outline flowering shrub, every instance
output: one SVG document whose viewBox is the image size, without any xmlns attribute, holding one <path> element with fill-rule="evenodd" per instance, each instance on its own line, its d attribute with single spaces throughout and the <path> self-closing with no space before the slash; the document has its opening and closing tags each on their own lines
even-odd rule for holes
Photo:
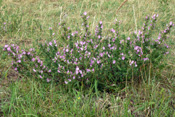
<svg viewBox="0 0 175 117">
<path fill-rule="evenodd" d="M 89 25 L 87 21 L 89 17 L 86 12 L 82 15 L 84 30 L 86 31 L 79 33 L 78 31 L 72 32 L 70 28 L 66 28 L 65 23 L 61 23 L 60 25 L 63 29 L 62 38 L 66 44 L 62 49 L 57 43 L 55 39 L 47 43 L 40 43 L 38 48 L 31 48 L 28 50 L 20 50 L 18 46 L 14 45 L 5 45 L 4 48 L 13 59 L 12 64 L 14 69 L 21 74 L 24 74 L 28 76 L 48 82 L 54 81 L 55 82 L 69 84 L 85 85 L 93 83 L 97 80 L 99 84 L 106 85 L 117 84 L 129 79 L 133 78 L 137 80 L 140 76 L 143 71 L 146 75 L 150 68 L 159 68 L 160 62 L 165 54 L 168 54 L 168 47 L 165 43 L 167 36 L 171 29 L 174 25 L 171 21 L 166 29 L 160 33 L 156 39 L 153 38 L 153 34 L 158 15 L 154 15 L 151 17 L 146 17 L 145 22 L 141 30 L 133 33 L 129 36 L 119 34 L 119 22 L 116 20 L 114 28 L 111 29 L 111 34 L 104 36 L 102 32 L 103 28 L 103 24 L 101 20 L 95 30 L 95 35 L 92 35 L 89 29 Z"/>
</svg>

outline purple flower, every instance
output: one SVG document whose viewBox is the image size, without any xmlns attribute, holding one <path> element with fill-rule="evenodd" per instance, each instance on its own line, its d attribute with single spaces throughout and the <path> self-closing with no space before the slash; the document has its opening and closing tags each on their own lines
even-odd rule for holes
<svg viewBox="0 0 175 117">
<path fill-rule="evenodd" d="M 103 47 L 103 50 L 105 50 L 105 47 Z"/>
<path fill-rule="evenodd" d="M 134 50 L 138 50 L 139 46 L 135 46 L 134 49 Z"/>
<path fill-rule="evenodd" d="M 40 73 L 42 74 L 43 72 L 41 69 Z"/>
<path fill-rule="evenodd" d="M 144 61 L 149 60 L 149 58 L 143 58 Z"/>
<path fill-rule="evenodd" d="M 164 53 L 167 54 L 169 54 L 169 52 Z"/>
<path fill-rule="evenodd" d="M 80 73 L 79 72 L 79 68 L 80 67 L 76 66 L 76 74 Z"/>
<path fill-rule="evenodd" d="M 9 46 L 7 45 L 3 46 L 6 48 Z"/>
<path fill-rule="evenodd" d="M 115 62 L 117 61 L 113 60 L 113 64 L 117 63 Z"/>
<path fill-rule="evenodd" d="M 86 16 L 87 14 L 87 12 L 82 13 Z"/>
<path fill-rule="evenodd" d="M 101 61 L 99 60 L 97 60 L 97 64 L 100 64 Z"/>
<path fill-rule="evenodd" d="M 122 60 L 126 59 L 124 58 L 126 57 L 122 56 Z"/>
<path fill-rule="evenodd" d="M 21 60 L 18 60 L 17 63 L 21 63 Z"/>
<path fill-rule="evenodd" d="M 73 79 L 75 79 L 75 76 L 73 76 Z"/>
<path fill-rule="evenodd" d="M 49 45 L 52 46 L 52 42 L 49 42 Z"/>
<path fill-rule="evenodd" d="M 169 48 L 169 46 L 165 44 L 163 44 L 167 47 L 165 48 Z"/>
<path fill-rule="evenodd" d="M 86 69 L 87 73 L 88 72 L 92 71 L 90 69 Z"/>
<path fill-rule="evenodd" d="M 131 61 L 130 64 L 130 66 L 135 62 L 133 61 Z"/>
<path fill-rule="evenodd" d="M 70 51 L 68 50 L 70 49 L 66 49 L 66 52 Z"/>
<path fill-rule="evenodd" d="M 50 70 L 47 72 L 51 72 L 51 68 Z"/>
<path fill-rule="evenodd" d="M 94 73 L 94 68 L 92 70 Z"/>
<path fill-rule="evenodd" d="M 51 28 L 53 27 L 49 27 L 49 30 L 53 29 Z"/>
<path fill-rule="evenodd" d="M 68 84 L 67 80 L 66 82 L 65 80 L 65 84 Z"/>
<path fill-rule="evenodd" d="M 120 44 L 122 44 L 124 41 L 125 40 L 120 40 Z"/>
<path fill-rule="evenodd" d="M 98 38 L 101 38 L 100 34 L 99 36 L 98 34 Z"/>
<path fill-rule="evenodd" d="M 32 58 L 33 63 L 35 60 L 35 58 Z"/>
<path fill-rule="evenodd" d="M 71 81 L 71 79 L 67 79 L 69 80 L 70 83 Z"/>
<path fill-rule="evenodd" d="M 14 71 L 17 71 L 17 67 L 13 68 L 16 70 Z"/>
<path fill-rule="evenodd" d="M 60 73 L 60 70 L 56 71 L 59 73 Z"/>
<path fill-rule="evenodd" d="M 102 24 L 102 21 L 98 22 L 101 24 Z"/>
<path fill-rule="evenodd" d="M 79 70 L 79 73 L 82 74 L 82 72 L 83 71 Z"/>
<path fill-rule="evenodd" d="M 136 61 L 135 63 L 135 67 L 137 67 Z"/>
<path fill-rule="evenodd" d="M 40 75 L 39 76 L 42 80 L 43 77 Z"/>
<path fill-rule="evenodd" d="M 11 48 L 9 47 L 8 46 L 7 51 L 11 51 Z"/>
<path fill-rule="evenodd" d="M 56 44 L 56 40 L 54 40 L 55 45 Z"/>
<path fill-rule="evenodd" d="M 127 40 L 130 40 L 130 37 L 128 37 Z"/>
<path fill-rule="evenodd" d="M 37 72 L 35 71 L 37 70 L 33 69 L 34 72 Z"/>
<path fill-rule="evenodd" d="M 100 53 L 100 57 L 103 57 L 104 53 Z"/>
<path fill-rule="evenodd" d="M 50 82 L 52 80 L 48 78 L 47 77 L 47 82 Z"/>
<path fill-rule="evenodd" d="M 115 31 L 112 27 L 111 32 L 115 33 Z"/>
<path fill-rule="evenodd" d="M 124 54 L 123 53 L 119 54 L 123 56 Z"/>
</svg>

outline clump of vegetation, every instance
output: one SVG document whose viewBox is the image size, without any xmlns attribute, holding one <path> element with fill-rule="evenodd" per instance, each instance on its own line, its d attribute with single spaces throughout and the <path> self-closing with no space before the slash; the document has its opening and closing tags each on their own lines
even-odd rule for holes
<svg viewBox="0 0 175 117">
<path fill-rule="evenodd" d="M 63 30 L 62 37 L 66 44 L 63 48 L 54 40 L 44 43 L 39 43 L 37 47 L 29 48 L 31 49 L 22 50 L 16 45 L 5 45 L 4 50 L 13 58 L 12 64 L 15 71 L 21 74 L 46 82 L 54 82 L 62 84 L 72 85 L 76 87 L 83 86 L 87 87 L 91 85 L 97 84 L 99 89 L 102 89 L 111 85 L 115 85 L 122 86 L 124 81 L 134 80 L 138 81 L 140 77 L 145 77 L 151 75 L 153 69 L 161 69 L 162 64 L 160 63 L 164 55 L 169 53 L 168 50 L 168 45 L 166 45 L 165 40 L 167 39 L 167 35 L 171 30 L 174 25 L 171 21 L 164 30 L 160 31 L 159 35 L 155 38 L 154 32 L 158 15 L 156 14 L 151 17 L 147 16 L 144 23 L 142 28 L 137 32 L 132 33 L 129 35 L 120 34 L 119 27 L 119 23 L 116 19 L 115 23 L 114 28 L 110 29 L 111 33 L 107 35 L 103 35 L 103 24 L 101 20 L 95 30 L 95 34 L 89 31 L 89 26 L 87 13 L 85 11 L 82 15 L 84 30 L 84 32 L 73 31 L 63 23 L 60 24 Z"/>
</svg>

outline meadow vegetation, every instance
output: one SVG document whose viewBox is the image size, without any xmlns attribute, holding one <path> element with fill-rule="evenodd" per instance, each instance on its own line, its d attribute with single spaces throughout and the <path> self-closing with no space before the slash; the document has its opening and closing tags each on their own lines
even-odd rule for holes
<svg viewBox="0 0 175 117">
<path fill-rule="evenodd" d="M 174 70 L 175 32 L 174 28 L 175 18 L 175 9 L 173 5 L 175 1 L 167 0 L 127 0 L 122 6 L 123 0 L 113 0 L 109 1 L 101 0 L 65 0 L 61 1 L 55 0 L 8 0 L 4 1 L 0 1 L 0 57 L 0 116 L 35 116 L 39 117 L 48 116 L 122 116 L 166 116 L 175 117 L 175 87 Z"/>
</svg>

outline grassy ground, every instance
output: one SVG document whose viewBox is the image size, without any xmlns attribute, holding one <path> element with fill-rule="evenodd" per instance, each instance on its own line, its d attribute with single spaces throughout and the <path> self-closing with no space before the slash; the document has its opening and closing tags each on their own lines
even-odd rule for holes
<svg viewBox="0 0 175 117">
<path fill-rule="evenodd" d="M 98 92 L 94 93 L 91 89 L 80 91 L 75 90 L 69 91 L 60 86 L 56 86 L 53 84 L 47 84 L 41 85 L 41 83 L 20 76 L 11 69 L 10 59 L 0 55 L 0 116 L 10 116 L 14 117 L 21 116 L 52 117 L 59 116 L 124 116 L 136 116 L 175 117 L 175 79 L 174 77 L 175 47 L 172 46 L 175 44 L 175 30 L 173 29 L 167 42 L 171 46 L 169 55 L 165 57 L 164 61 L 169 65 L 160 73 L 159 77 L 152 77 L 150 83 L 142 82 L 139 84 L 130 84 L 124 89 L 118 92 L 109 93 L 107 92 Z M 175 23 L 175 6 L 174 8 L 175 1 L 169 0 L 166 4 L 166 0 L 128 0 L 118 11 L 118 9 L 123 2 L 123 0 L 112 0 L 108 1 L 102 0 L 26 0 L 0 0 L 0 48 L 7 44 L 14 43 L 24 47 L 28 47 L 35 43 L 36 40 L 40 41 L 44 41 L 50 38 L 49 27 L 52 27 L 55 35 L 52 37 L 62 43 L 59 33 L 60 29 L 58 25 L 59 22 L 66 21 L 69 27 L 75 30 L 80 30 L 76 28 L 81 25 L 82 20 L 80 16 L 85 10 L 90 16 L 89 23 L 91 21 L 90 30 L 93 31 L 98 22 L 102 20 L 104 24 L 104 32 L 111 27 L 116 18 L 122 22 L 121 28 L 124 34 L 128 34 L 132 31 L 138 30 L 142 27 L 143 19 L 148 15 L 159 14 L 157 26 L 158 30 L 163 30 L 166 24 L 172 21 Z M 1 29 L 5 26 L 5 30 Z M 0 54 L 3 51 L 0 49 Z"/>
</svg>

